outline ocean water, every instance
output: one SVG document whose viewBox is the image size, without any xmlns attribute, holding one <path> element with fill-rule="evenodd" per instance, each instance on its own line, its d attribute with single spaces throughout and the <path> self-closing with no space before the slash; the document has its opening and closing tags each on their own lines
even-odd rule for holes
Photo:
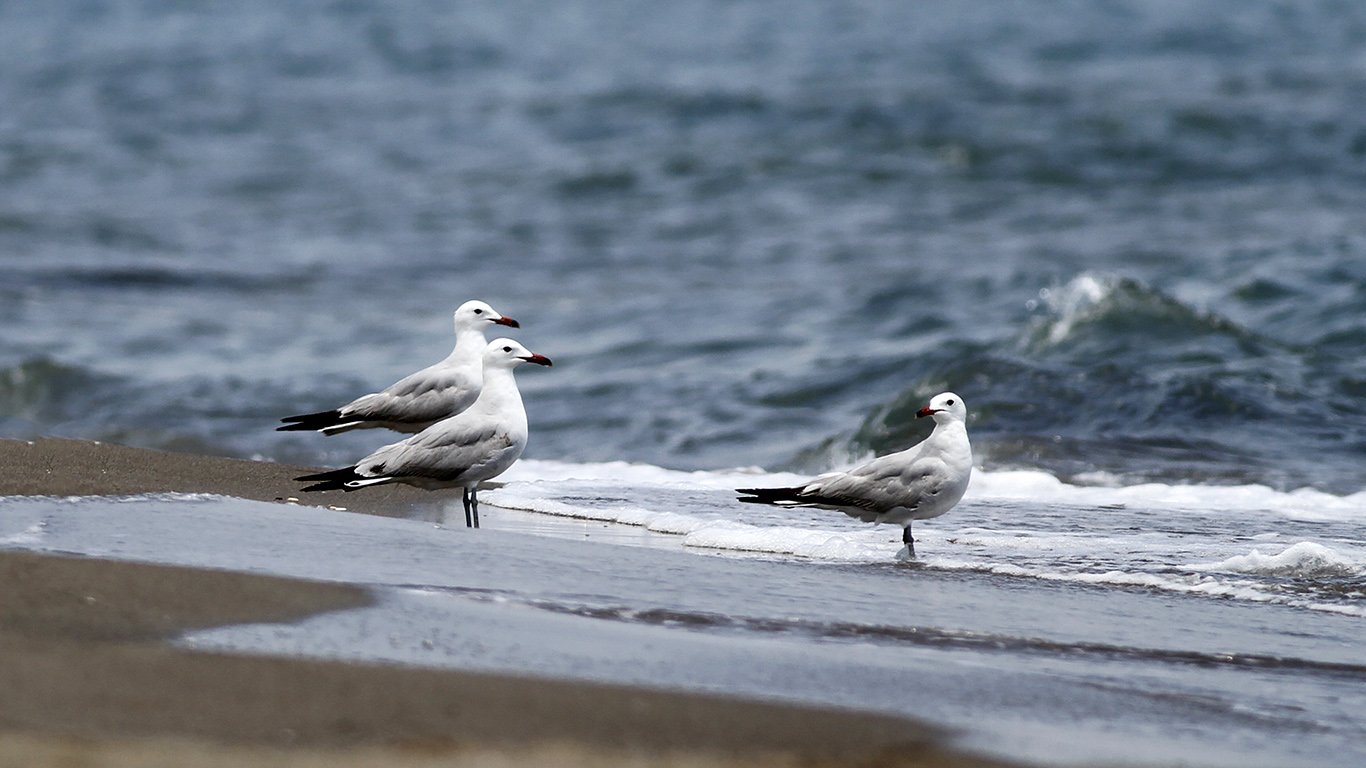
<svg viewBox="0 0 1366 768">
<path fill-rule="evenodd" d="M 614 2 L 416 4 L 391 2 L 102 3 L 57 1 L 0 8 L 0 407 L 0 435 L 60 434 L 174 449 L 325 464 L 347 463 L 385 440 L 374 434 L 325 440 L 270 431 L 279 416 L 333 407 L 445 356 L 454 306 L 477 296 L 524 323 L 519 339 L 558 365 L 522 376 L 534 431 L 528 457 L 569 461 L 638 461 L 681 470 L 752 466 L 812 472 L 918 438 L 911 415 L 925 397 L 950 387 L 966 398 L 982 466 L 1043 470 L 1069 481 L 1099 470 L 1128 482 L 1255 483 L 1349 494 L 1363 489 L 1366 461 L 1366 10 L 1353 3 L 1285 3 L 1254 0 L 958 3 Z"/>
<path fill-rule="evenodd" d="M 547 546 L 586 582 L 554 593 L 512 584 L 508 603 L 664 633 L 667 610 L 704 636 L 749 637 L 788 614 L 760 607 L 774 590 L 804 605 L 781 633 L 818 681 L 838 675 L 824 644 L 902 647 L 901 684 L 940 662 L 924 648 L 942 641 L 979 704 L 1020 729 L 982 737 L 1039 758 L 1138 760 L 1178 734 L 1168 757 L 1238 765 L 1283 740 L 1266 764 L 1354 765 L 1366 648 L 1366 98 L 1366 5 L 1245 0 L 1045 2 L 475 2 L 445 5 L 374 1 L 133 4 L 59 1 L 0 4 L 0 438 L 64 435 L 172 450 L 333 466 L 349 464 L 394 436 L 274 433 L 279 417 L 334 407 L 443 357 L 452 343 L 450 311 L 477 297 L 523 323 L 515 337 L 556 366 L 518 373 L 532 428 L 526 458 L 485 495 L 497 552 Z M 898 533 L 813 510 L 779 512 L 733 502 L 728 488 L 786 482 L 913 444 L 929 427 L 911 417 L 930 395 L 949 388 L 966 399 L 977 467 L 968 495 L 948 516 L 916 525 L 920 565 L 894 565 Z M 924 695 L 882 689 L 868 666 L 869 706 L 916 712 L 971 730 L 984 727 L 945 676 Z M 1060 709 L 1050 722 L 1000 698 L 994 664 L 1077 675 L 1076 689 L 1039 687 Z M 486 576 L 400 579 L 337 571 L 322 558 L 294 571 L 229 551 L 212 564 L 361 580 L 446 596 Z M 741 604 L 674 596 L 689 568 L 716 568 L 715 584 L 775 569 Z M 324 628 L 281 643 L 300 652 L 377 653 L 359 631 Z M 615 676 L 606 653 L 597 660 L 505 658 L 506 668 Z M 700 663 L 670 673 L 659 659 L 642 662 L 658 684 L 727 687 Z M 673 570 L 626 595 L 600 585 L 664 556 Z M 171 551 L 103 546 L 92 538 L 69 551 L 178 561 Z M 229 501 L 138 501 L 154 520 Z M 734 690 L 821 699 L 818 689 L 769 688 L 757 672 Z M 1108 600 L 1116 634 L 1083 632 L 1085 612 Z M 844 588 L 869 607 L 879 593 L 893 618 L 843 612 Z M 23 524 L 0 546 L 55 547 Z M 1078 691 L 1111 690 L 1115 701 L 1090 713 Z M 1125 695 L 1156 709 L 1125 712 Z M 836 703 L 860 703 L 852 682 Z M 921 614 L 898 613 L 936 594 Z"/>
</svg>

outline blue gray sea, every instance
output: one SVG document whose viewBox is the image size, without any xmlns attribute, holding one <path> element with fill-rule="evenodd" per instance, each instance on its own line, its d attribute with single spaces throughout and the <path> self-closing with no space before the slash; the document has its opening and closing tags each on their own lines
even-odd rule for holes
<svg viewBox="0 0 1366 768">
<path fill-rule="evenodd" d="M 184 639 L 214 647 L 475 666 L 782 697 L 901 712 L 963 729 L 972 745 L 1045 763 L 1359 765 L 1366 761 L 1366 186 L 1366 5 L 1344 2 L 1099 0 L 1066 2 L 530 2 L 404 3 L 381 0 L 203 3 L 52 0 L 0 4 L 0 437 L 68 436 L 167 450 L 341 467 L 394 438 L 374 431 L 330 437 L 273 431 L 280 417 L 331 408 L 445 357 L 455 306 L 478 297 L 523 324 L 513 336 L 556 366 L 518 373 L 532 431 L 525 459 L 488 493 L 485 537 L 445 527 L 443 515 L 389 521 L 222 499 L 0 500 L 0 545 L 367 581 L 392 592 L 380 615 Z M 927 434 L 913 412 L 944 389 L 964 397 L 978 469 L 958 509 L 916 527 L 920 564 L 895 564 L 899 533 L 812 511 L 782 513 L 734 503 L 727 488 L 787 482 L 907 446 Z M 273 559 L 242 545 L 237 518 L 294 541 L 311 529 L 369 542 L 355 554 Z M 430 547 L 430 570 L 385 565 L 389 546 Z M 487 639 L 442 639 L 443 626 L 487 626 Z M 479 655 L 509 641 L 526 655 Z M 378 624 L 412 630 L 391 644 Z"/>
</svg>

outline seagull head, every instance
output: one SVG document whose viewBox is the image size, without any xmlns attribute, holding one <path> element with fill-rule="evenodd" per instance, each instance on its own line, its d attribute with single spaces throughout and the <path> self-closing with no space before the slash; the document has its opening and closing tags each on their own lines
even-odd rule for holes
<svg viewBox="0 0 1366 768">
<path fill-rule="evenodd" d="M 946 392 L 934 396 L 926 407 L 921 408 L 916 414 L 916 418 L 931 417 L 939 424 L 955 421 L 966 421 L 966 409 L 962 399 L 952 392 Z"/>
<path fill-rule="evenodd" d="M 532 353 L 519 343 L 513 340 L 505 338 L 499 338 L 489 343 L 485 350 L 483 361 L 485 367 L 497 367 L 512 368 L 524 362 L 529 362 L 545 366 L 552 366 L 551 360 L 542 355 Z"/>
<path fill-rule="evenodd" d="M 476 300 L 470 300 L 458 307 L 454 314 L 454 321 L 457 332 L 464 329 L 481 330 L 492 324 L 497 324 L 520 329 L 519 323 L 513 319 L 502 315 L 497 312 L 487 303 Z"/>
</svg>

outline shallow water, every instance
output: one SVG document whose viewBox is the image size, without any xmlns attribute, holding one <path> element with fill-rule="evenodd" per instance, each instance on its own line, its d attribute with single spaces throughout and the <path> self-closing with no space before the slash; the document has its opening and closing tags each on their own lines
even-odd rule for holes
<svg viewBox="0 0 1366 768">
<path fill-rule="evenodd" d="M 488 494 L 482 530 L 466 530 L 455 507 L 451 520 L 408 520 L 203 496 L 59 499 L 0 499 L 0 547 L 223 568 L 366 584 L 376 591 L 377 604 L 285 625 L 263 624 L 192 632 L 176 641 L 185 647 L 400 663 L 650 685 L 901 713 L 955 729 L 963 746 L 1045 764 L 1188 764 L 1230 766 L 1356 766 L 1366 756 L 1360 712 L 1366 705 L 1366 671 L 1360 652 L 1361 617 L 1248 594 L 1221 595 L 1106 579 L 1087 582 L 1007 570 L 956 567 L 950 560 L 980 545 L 922 538 L 931 555 L 919 566 L 849 554 L 858 541 L 806 555 L 742 553 L 695 544 L 693 537 L 500 509 L 492 502 L 512 495 L 515 485 Z M 655 482 L 635 476 L 665 511 L 693 507 L 697 484 Z M 987 507 L 1021 516 L 1041 507 L 1016 501 Z M 540 484 L 562 484 L 560 467 L 548 467 Z M 752 520 L 778 538 L 800 538 Z M 835 527 L 826 538 L 858 538 Z M 892 545 L 866 543 L 866 553 Z"/>
<path fill-rule="evenodd" d="M 1366 618 L 1366 545 L 1360 530 L 1366 519 L 1366 492 L 1344 498 L 1306 489 L 1286 494 L 1264 486 L 1203 486 L 1148 484 L 1116 487 L 1067 485 L 1039 471 L 977 472 L 964 501 L 944 517 L 914 525 L 920 564 L 939 570 L 993 573 L 1029 579 L 1146 589 L 1287 605 Z M 734 485 L 790 485 L 798 476 L 724 472 L 672 472 L 645 465 L 581 465 L 528 461 L 506 474 L 507 485 L 483 496 L 502 507 L 572 519 L 620 523 L 680 537 L 684 547 L 799 558 L 816 562 L 881 563 L 894 561 L 902 545 L 900 527 L 873 527 L 837 512 L 815 509 L 788 509 L 735 503 Z"/>
</svg>

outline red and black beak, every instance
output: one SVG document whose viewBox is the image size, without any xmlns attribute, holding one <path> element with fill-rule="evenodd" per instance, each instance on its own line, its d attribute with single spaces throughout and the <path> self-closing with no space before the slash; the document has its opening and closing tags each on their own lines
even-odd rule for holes
<svg viewBox="0 0 1366 768">
<path fill-rule="evenodd" d="M 514 319 L 509 317 L 502 316 L 492 321 L 493 323 L 515 328 L 520 328 L 520 324 Z"/>
<path fill-rule="evenodd" d="M 940 411 L 927 406 L 921 408 L 916 414 L 916 418 L 922 418 L 930 416 Z"/>
<path fill-rule="evenodd" d="M 522 358 L 525 361 L 549 367 L 553 365 L 552 361 L 548 358 L 539 354 L 532 354 L 531 356 Z"/>
</svg>

